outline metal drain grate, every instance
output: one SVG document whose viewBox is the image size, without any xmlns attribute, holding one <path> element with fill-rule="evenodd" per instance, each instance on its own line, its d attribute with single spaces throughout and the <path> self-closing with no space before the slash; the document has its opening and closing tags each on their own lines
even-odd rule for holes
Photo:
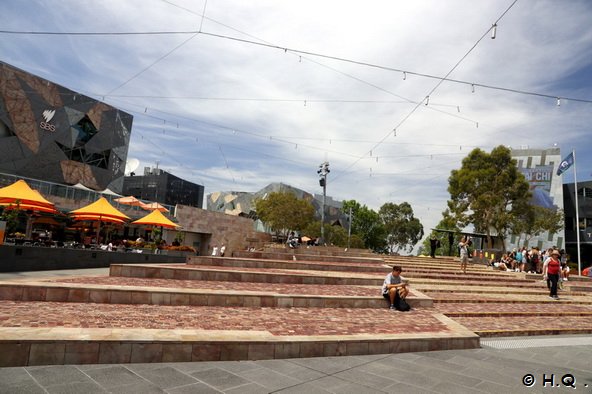
<svg viewBox="0 0 592 394">
<path fill-rule="evenodd" d="M 481 346 L 485 348 L 504 349 L 513 349 L 537 347 L 574 346 L 579 346 L 592 345 L 592 336 L 577 336 L 571 337 L 559 337 L 537 338 L 525 338 L 515 339 L 517 338 L 480 339 Z"/>
</svg>

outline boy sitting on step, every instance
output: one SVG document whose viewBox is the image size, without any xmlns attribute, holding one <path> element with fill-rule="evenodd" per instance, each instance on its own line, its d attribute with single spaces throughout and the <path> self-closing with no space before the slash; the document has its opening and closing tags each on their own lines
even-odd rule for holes
<svg viewBox="0 0 592 394">
<path fill-rule="evenodd" d="M 396 309 L 397 298 L 405 299 L 409 292 L 407 287 L 408 281 L 401 276 L 402 268 L 396 265 L 392 267 L 392 272 L 387 275 L 383 284 L 382 289 L 382 293 L 384 298 L 390 302 L 390 309 Z"/>
</svg>

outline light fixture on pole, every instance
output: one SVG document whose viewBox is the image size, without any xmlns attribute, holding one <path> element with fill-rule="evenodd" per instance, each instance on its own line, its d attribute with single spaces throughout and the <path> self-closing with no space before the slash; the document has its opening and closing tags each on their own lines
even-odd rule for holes
<svg viewBox="0 0 592 394">
<path fill-rule="evenodd" d="M 328 162 L 323 162 L 319 167 L 318 173 L 320 178 L 319 183 L 323 188 L 323 196 L 321 214 L 321 237 L 319 244 L 325 244 L 324 233 L 324 224 L 325 214 L 326 192 L 327 175 L 330 171 Z"/>
</svg>

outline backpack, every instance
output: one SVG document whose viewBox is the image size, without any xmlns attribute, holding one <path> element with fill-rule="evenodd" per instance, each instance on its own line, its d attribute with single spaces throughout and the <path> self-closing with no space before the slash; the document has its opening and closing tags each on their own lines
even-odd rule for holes
<svg viewBox="0 0 592 394">
<path fill-rule="evenodd" d="M 397 297 L 396 296 L 394 305 L 397 310 L 405 312 L 410 310 L 411 308 L 409 304 L 402 298 L 401 297 Z"/>
</svg>

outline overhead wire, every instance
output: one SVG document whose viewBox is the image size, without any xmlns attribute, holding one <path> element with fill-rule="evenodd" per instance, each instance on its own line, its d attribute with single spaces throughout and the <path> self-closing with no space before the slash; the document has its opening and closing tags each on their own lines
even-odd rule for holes
<svg viewBox="0 0 592 394">
<path fill-rule="evenodd" d="M 126 85 L 130 82 L 135 79 L 158 63 L 166 58 L 178 49 L 180 48 L 199 34 L 199 31 L 193 35 L 179 44 L 169 51 L 155 60 L 155 61 L 135 74 L 119 85 L 107 92 L 104 96 L 110 94 Z"/>
<path fill-rule="evenodd" d="M 448 76 L 454 72 L 459 65 L 460 65 L 485 37 L 489 35 L 492 27 L 489 27 L 485 32 L 448 72 L 426 95 L 426 101 L 437 90 Z M 418 102 L 414 107 L 402 120 L 398 122 L 394 129 L 395 130 L 399 129 L 417 110 L 423 104 Z M 380 146 L 387 138 L 391 136 L 392 132 L 389 130 L 380 141 L 371 148 L 364 156 L 371 154 L 371 152 Z M 517 2 L 519 0 L 514 0 L 495 22 L 495 26 Z M 357 164 L 362 159 L 357 159 L 346 168 L 346 170 Z M 340 174 L 332 178 L 333 182 L 340 178 Z"/>
<path fill-rule="evenodd" d="M 313 52 L 294 48 L 284 47 L 263 42 L 249 40 L 197 30 L 179 31 L 125 32 L 62 32 L 40 31 L 24 31 L 0 29 L 0 34 L 29 35 L 46 35 L 99 36 L 140 35 L 176 35 L 199 34 L 256 45 L 264 46 L 280 50 L 297 54 L 302 54 L 370 67 L 400 73 L 406 75 L 411 75 L 425 78 L 436 79 L 443 82 L 448 82 L 466 85 L 472 88 L 478 87 L 486 89 L 503 91 L 517 94 L 528 95 L 557 100 L 564 100 L 592 104 L 592 100 L 566 96 L 534 92 L 521 89 L 504 87 L 493 85 L 450 78 L 408 70 L 402 69 L 356 60 Z M 245 33 L 207 17 L 203 18 L 212 21 L 245 35 L 250 36 L 249 34 Z M 162 0 L 167 3 L 186 10 L 200 16 L 201 14 L 196 13 L 186 8 L 180 7 L 170 2 Z"/>
<path fill-rule="evenodd" d="M 103 97 L 132 98 L 163 99 L 188 100 L 217 101 L 240 101 L 267 102 L 276 102 L 299 103 L 307 102 L 308 103 L 339 103 L 382 104 L 393 104 L 410 103 L 409 100 L 402 100 L 398 101 L 392 100 L 373 100 L 351 99 L 296 99 L 274 98 L 223 97 L 184 96 L 170 96 L 148 95 L 129 95 L 107 94 Z M 431 103 L 430 105 L 436 106 L 457 108 L 459 106 L 450 104 Z"/>
<path fill-rule="evenodd" d="M 154 112 L 162 113 L 168 115 L 181 119 L 183 119 L 204 124 L 221 129 L 229 131 L 233 131 L 251 136 L 270 141 L 283 143 L 292 146 L 296 143 L 289 141 L 282 137 L 276 137 L 272 135 L 265 135 L 251 131 L 244 130 L 244 129 L 227 126 L 207 121 L 201 120 L 156 109 L 150 109 Z M 343 152 L 319 147 L 314 145 L 298 144 L 300 147 L 304 147 L 315 150 L 329 151 L 329 152 L 358 159 L 359 156 L 347 152 Z M 146 113 L 127 109 L 126 107 L 121 109 L 138 114 L 142 116 L 146 115 Z M 142 105 L 122 101 L 127 105 L 136 106 L 142 108 L 147 108 Z M 152 115 L 153 118 L 166 122 L 165 118 L 156 117 Z"/>
</svg>

